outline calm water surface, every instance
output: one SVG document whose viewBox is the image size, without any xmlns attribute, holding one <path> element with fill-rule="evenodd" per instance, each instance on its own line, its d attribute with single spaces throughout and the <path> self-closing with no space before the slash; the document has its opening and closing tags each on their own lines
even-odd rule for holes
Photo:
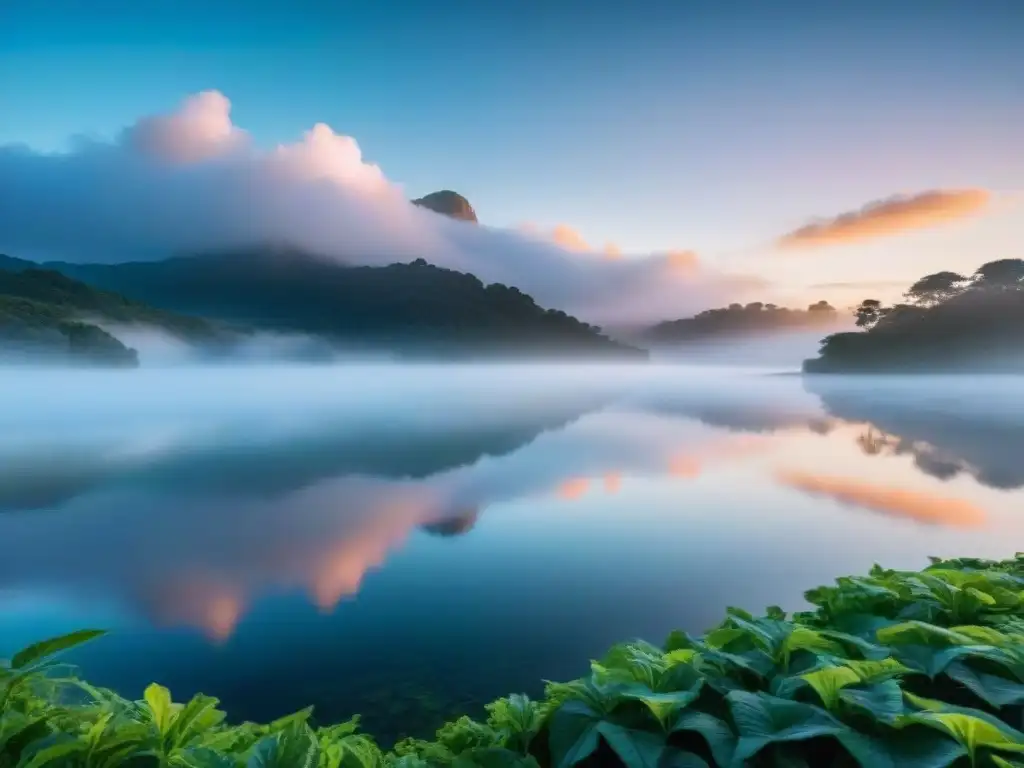
<svg viewBox="0 0 1024 768">
<path fill-rule="evenodd" d="M 698 633 L 720 618 L 725 606 L 801 608 L 804 589 L 877 563 L 920 568 L 928 555 L 1007 557 L 1024 547 L 1024 381 L 1009 377 L 804 379 L 756 370 L 672 367 L 384 367 L 176 369 L 107 373 L 5 373 L 0 387 L 0 655 L 42 636 L 85 626 L 109 627 L 111 634 L 72 657 L 90 679 L 134 696 L 156 679 L 182 699 L 200 690 L 220 697 L 234 718 L 270 718 L 312 703 L 323 720 L 363 712 L 365 726 L 384 737 L 427 732 L 441 720 L 511 691 L 540 692 L 540 680 L 573 677 L 614 641 L 639 636 L 657 641 L 676 626 Z"/>
</svg>

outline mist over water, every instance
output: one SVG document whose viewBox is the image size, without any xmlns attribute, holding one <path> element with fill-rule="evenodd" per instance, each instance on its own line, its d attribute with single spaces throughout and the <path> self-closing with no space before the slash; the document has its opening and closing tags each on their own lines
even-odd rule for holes
<svg viewBox="0 0 1024 768">
<path fill-rule="evenodd" d="M 393 737 L 396 721 L 422 733 L 443 719 L 513 690 L 537 691 L 541 680 L 574 677 L 610 643 L 635 635 L 657 641 L 676 626 L 697 633 L 719 619 L 725 606 L 800 608 L 804 589 L 880 562 L 893 567 L 920 567 L 928 555 L 1008 557 L 1024 542 L 1024 408 L 1016 376 L 806 377 L 774 375 L 788 366 L 576 365 L 175 365 L 126 371 L 8 370 L 0 380 L 0 606 L 0 655 L 43 635 L 85 626 L 108 627 L 113 633 L 74 656 L 89 678 L 135 695 L 154 678 L 182 697 L 199 690 L 218 696 L 238 718 L 267 718 L 313 703 L 326 720 L 362 711 L 369 729 Z"/>
</svg>

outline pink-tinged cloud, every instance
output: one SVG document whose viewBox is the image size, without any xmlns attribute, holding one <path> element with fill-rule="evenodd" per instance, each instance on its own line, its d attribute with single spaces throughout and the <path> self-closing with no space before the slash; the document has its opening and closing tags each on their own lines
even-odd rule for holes
<svg viewBox="0 0 1024 768">
<path fill-rule="evenodd" d="M 987 522 L 987 515 L 981 508 L 965 500 L 926 492 L 909 490 L 897 487 L 869 484 L 858 479 L 784 470 L 777 473 L 777 479 L 783 485 L 810 495 L 828 497 L 841 504 L 858 507 L 889 516 L 903 518 L 925 524 L 964 529 L 974 529 L 984 527 Z"/>
<path fill-rule="evenodd" d="M 912 195 L 891 197 L 866 204 L 862 208 L 809 224 L 784 235 L 778 241 L 779 248 L 795 249 L 853 243 L 890 236 L 905 232 L 932 228 L 976 215 L 987 208 L 992 198 L 991 192 L 983 189 L 961 189 L 957 190 L 931 190 Z"/>
<path fill-rule="evenodd" d="M 590 482 L 589 478 L 583 477 L 568 479 L 559 484 L 556 493 L 559 498 L 566 500 L 576 500 L 581 498 L 586 495 L 590 487 Z"/>
</svg>

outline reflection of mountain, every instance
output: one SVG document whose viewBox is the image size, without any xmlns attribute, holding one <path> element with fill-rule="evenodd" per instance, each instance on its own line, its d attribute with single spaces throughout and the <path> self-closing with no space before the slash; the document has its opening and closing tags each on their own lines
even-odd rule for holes
<svg viewBox="0 0 1024 768">
<path fill-rule="evenodd" d="M 44 446 L 35 456 L 20 454 L 0 461 L 0 512 L 53 507 L 101 485 L 105 487 L 138 487 L 174 489 L 180 494 L 223 494 L 267 496 L 291 492 L 325 478 L 354 475 L 384 478 L 422 478 L 458 467 L 472 464 L 486 456 L 501 456 L 522 448 L 546 430 L 561 428 L 601 402 L 598 398 L 581 396 L 577 405 L 564 403 L 522 414 L 515 420 L 488 419 L 482 415 L 476 426 L 422 427 L 396 414 L 388 425 L 378 428 L 320 421 L 313 428 L 256 439 L 249 431 L 223 435 L 205 444 L 190 436 L 160 452 L 133 455 L 111 450 L 109 457 L 92 445 L 72 450 Z"/>
<path fill-rule="evenodd" d="M 182 439 L 170 450 L 143 456 L 139 463 L 100 468 L 62 502 L 29 514 L 0 514 L 0 537 L 7 551 L 0 563 L 0 592 L 44 592 L 75 601 L 110 601 L 155 623 L 199 627 L 212 639 L 227 638 L 254 603 L 271 596 L 302 594 L 325 612 L 359 589 L 365 577 L 418 529 L 430 535 L 457 536 L 471 530 L 481 512 L 492 505 L 542 496 L 559 505 L 587 495 L 617 493 L 623 475 L 668 475 L 682 455 L 707 472 L 716 464 L 741 459 L 766 445 L 766 437 L 715 435 L 689 420 L 633 412 L 597 411 L 575 420 L 561 407 L 531 418 L 526 412 L 498 427 L 477 416 L 480 429 L 465 451 L 444 448 L 450 432 L 463 432 L 463 442 L 475 433 L 453 418 L 437 419 L 429 431 L 408 422 L 388 427 L 388 446 L 417 445 L 428 454 L 436 446 L 433 470 L 420 458 L 358 464 L 343 438 L 331 443 L 285 435 L 278 443 L 244 434 L 223 445 L 224 464 L 216 447 Z M 335 445 L 335 462 L 322 462 L 312 445 Z M 369 433 L 353 431 L 348 436 L 355 446 Z M 563 426 L 538 434 L 560 418 Z M 370 477 L 364 470 L 372 466 L 382 474 Z M 49 456 L 39 453 L 38 460 L 45 467 Z M 328 434 L 341 426 L 321 425 Z M 502 449 L 483 457 L 482 449 Z M 388 454 L 382 442 L 378 455 Z"/>
<path fill-rule="evenodd" d="M 1021 379 L 1017 377 L 936 377 L 907 378 L 888 377 L 872 378 L 805 377 L 805 387 L 820 397 L 829 414 L 848 422 L 866 423 L 872 426 L 858 440 L 866 454 L 899 453 L 913 456 L 915 465 L 925 474 L 944 480 L 965 472 L 982 484 L 996 488 L 1010 489 L 1024 486 L 1024 409 L 1019 400 Z"/>
<path fill-rule="evenodd" d="M 426 523 L 421 526 L 422 530 L 435 536 L 450 537 L 466 534 L 473 529 L 479 517 L 479 510 L 474 508 L 465 511 L 458 515 L 434 522 Z"/>
</svg>

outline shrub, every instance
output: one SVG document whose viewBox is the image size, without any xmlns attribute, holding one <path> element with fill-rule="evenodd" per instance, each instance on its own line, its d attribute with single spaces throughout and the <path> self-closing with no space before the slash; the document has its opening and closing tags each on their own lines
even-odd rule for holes
<svg viewBox="0 0 1024 768">
<path fill-rule="evenodd" d="M 624 765 L 633 768 L 696 768 L 703 766 L 1024 766 L 1024 603 L 1024 553 L 1009 561 L 937 560 L 921 572 L 898 572 L 875 567 L 867 577 L 848 577 L 805 594 L 813 609 L 789 616 L 774 606 L 759 617 L 731 608 L 723 622 L 699 638 L 677 630 L 660 647 L 640 640 L 617 645 L 591 667 L 591 675 L 568 683 L 549 683 L 542 702 L 516 694 L 490 704 L 483 723 L 465 716 L 440 728 L 433 741 L 403 739 L 387 754 L 357 729 L 358 720 L 314 729 L 309 708 L 266 725 L 228 725 L 215 699 L 200 694 L 185 704 L 173 704 L 168 690 L 153 683 L 138 702 L 89 685 L 53 660 L 57 654 L 103 633 L 84 631 L 30 645 L 0 669 L 0 766 L 175 766 L 208 768 L 292 766 L 338 768 L 454 766 L 458 768 L 531 766 Z"/>
</svg>

